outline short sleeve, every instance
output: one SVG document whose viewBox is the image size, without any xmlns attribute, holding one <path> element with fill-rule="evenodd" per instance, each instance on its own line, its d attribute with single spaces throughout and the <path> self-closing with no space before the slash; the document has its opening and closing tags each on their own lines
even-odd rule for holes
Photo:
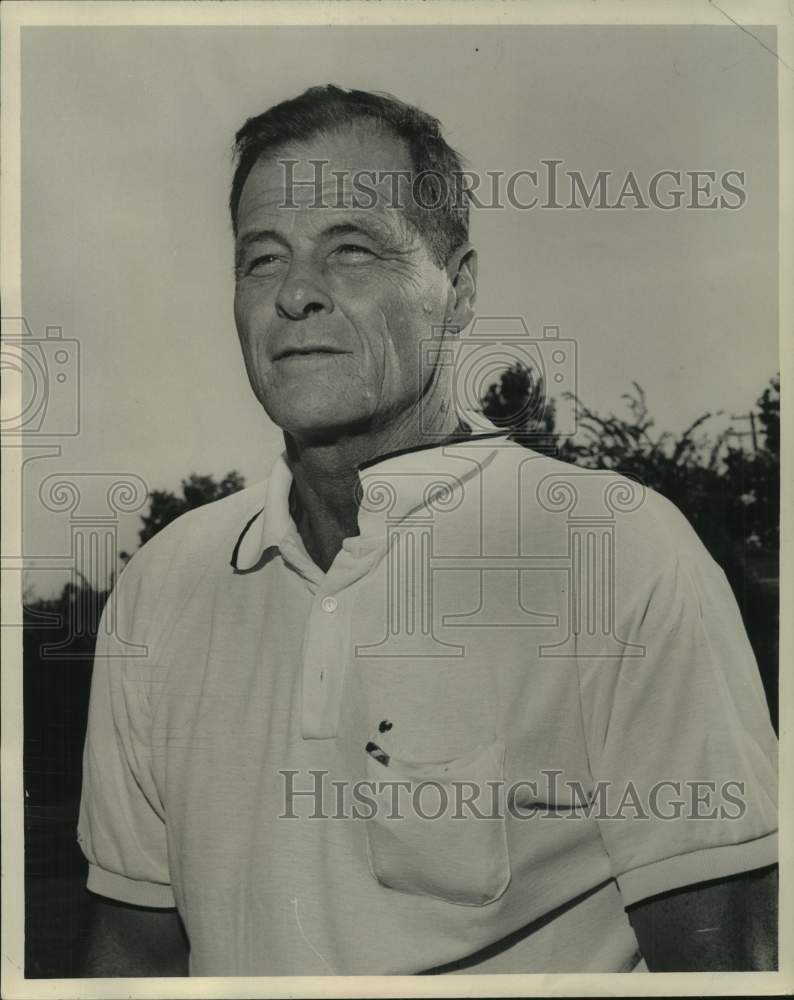
<svg viewBox="0 0 794 1000">
<path fill-rule="evenodd" d="M 582 708 L 589 759 L 596 790 L 598 825 L 626 906 L 661 892 L 762 867 L 776 862 L 777 796 L 777 745 L 758 669 L 733 594 L 724 575 L 687 524 L 683 540 L 644 584 L 634 583 L 632 595 L 625 592 L 616 600 L 616 630 L 629 655 L 580 662 Z"/>
<path fill-rule="evenodd" d="M 170 883 L 164 815 L 153 772 L 152 705 L 158 682 L 151 651 L 142 640 L 143 631 L 136 617 L 140 586 L 131 563 L 123 572 L 106 605 L 99 628 L 92 678 L 87 731 L 83 762 L 83 783 L 77 839 L 89 864 L 88 889 L 96 893 L 133 904 L 166 908 L 176 905 Z"/>
</svg>

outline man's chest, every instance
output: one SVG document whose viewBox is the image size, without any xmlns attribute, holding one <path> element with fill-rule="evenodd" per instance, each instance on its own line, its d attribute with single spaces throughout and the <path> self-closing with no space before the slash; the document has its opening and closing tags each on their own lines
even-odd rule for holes
<svg viewBox="0 0 794 1000">
<path fill-rule="evenodd" d="M 515 592 L 492 581 L 486 594 L 482 579 L 466 570 L 451 574 L 432 602 L 406 608 L 418 596 L 389 576 L 388 565 L 350 586 L 331 593 L 311 590 L 286 567 L 278 566 L 264 586 L 242 586 L 239 577 L 217 594 L 202 615 L 191 615 L 189 607 L 172 623 L 156 652 L 165 680 L 155 712 L 156 745 L 161 748 L 159 776 L 163 783 L 206 790 L 212 782 L 231 787 L 245 773 L 248 788 L 298 761 L 301 767 L 316 767 L 332 758 L 344 778 L 365 774 L 373 743 L 385 756 L 419 763 L 454 759 L 499 740 L 506 745 L 506 770 L 511 777 L 527 779 L 544 769 L 564 769 L 581 779 L 586 769 L 575 662 L 541 655 L 556 633 L 554 603 L 565 599 L 564 589 L 520 589 L 512 607 L 508 599 Z M 483 614 L 501 611 L 503 620 L 482 622 Z M 553 624 L 537 624 L 545 615 Z"/>
</svg>

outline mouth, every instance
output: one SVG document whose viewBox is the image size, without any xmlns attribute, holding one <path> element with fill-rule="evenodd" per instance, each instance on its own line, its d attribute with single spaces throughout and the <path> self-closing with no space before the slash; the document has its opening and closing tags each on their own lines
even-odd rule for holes
<svg viewBox="0 0 794 1000">
<path fill-rule="evenodd" d="M 319 346 L 308 345 L 306 346 L 285 348 L 277 353 L 273 358 L 274 362 L 284 360 L 313 358 L 346 354 L 350 352 L 348 352 L 324 346 Z"/>
</svg>

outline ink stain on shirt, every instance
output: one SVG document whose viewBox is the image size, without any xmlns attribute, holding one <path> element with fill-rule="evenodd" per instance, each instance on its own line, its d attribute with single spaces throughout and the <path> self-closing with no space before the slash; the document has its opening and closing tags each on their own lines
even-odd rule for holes
<svg viewBox="0 0 794 1000">
<path fill-rule="evenodd" d="M 377 744 L 372 741 L 368 741 L 365 747 L 366 752 L 377 761 L 387 767 L 391 757 Z"/>
</svg>

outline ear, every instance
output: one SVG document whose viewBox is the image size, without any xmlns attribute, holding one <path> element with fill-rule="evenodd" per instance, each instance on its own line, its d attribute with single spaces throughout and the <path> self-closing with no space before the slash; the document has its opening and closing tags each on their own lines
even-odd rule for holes
<svg viewBox="0 0 794 1000">
<path fill-rule="evenodd" d="M 452 255 L 445 266 L 451 285 L 446 314 L 449 324 L 460 330 L 465 329 L 474 317 L 474 306 L 476 301 L 477 281 L 477 251 L 469 244 L 464 242 Z"/>
</svg>

